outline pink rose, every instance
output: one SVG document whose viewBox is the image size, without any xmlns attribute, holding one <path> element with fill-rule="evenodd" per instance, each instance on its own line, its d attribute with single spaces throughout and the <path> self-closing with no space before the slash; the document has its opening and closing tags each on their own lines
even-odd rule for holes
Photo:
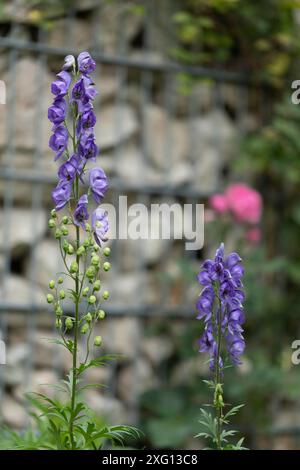
<svg viewBox="0 0 300 470">
<path fill-rule="evenodd" d="M 216 212 L 220 214 L 225 213 L 228 209 L 228 205 L 226 196 L 218 193 L 218 194 L 213 195 L 209 200 L 210 207 Z"/>
<path fill-rule="evenodd" d="M 229 209 L 231 210 L 234 216 L 239 222 L 257 223 L 260 221 L 262 210 L 262 199 L 259 193 L 245 184 L 239 183 L 230 185 L 225 193 Z"/>
<path fill-rule="evenodd" d="M 250 243 L 255 244 L 259 243 L 261 239 L 261 230 L 258 228 L 250 228 L 246 233 L 246 238 Z"/>
</svg>

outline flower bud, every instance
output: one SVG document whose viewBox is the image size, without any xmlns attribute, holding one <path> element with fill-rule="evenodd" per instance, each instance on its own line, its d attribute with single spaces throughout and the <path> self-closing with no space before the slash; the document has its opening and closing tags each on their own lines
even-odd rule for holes
<svg viewBox="0 0 300 470">
<path fill-rule="evenodd" d="M 82 326 L 81 331 L 82 334 L 86 334 L 88 332 L 89 328 L 89 327 L 88 323 L 86 323 Z"/>
<path fill-rule="evenodd" d="M 89 311 L 85 316 L 86 317 L 84 317 L 87 323 L 90 323 L 92 320 L 92 315 Z"/>
<path fill-rule="evenodd" d="M 50 304 L 53 303 L 54 298 L 52 294 L 47 294 L 46 298 L 48 303 Z"/>
<path fill-rule="evenodd" d="M 48 223 L 48 227 L 52 229 L 53 228 L 56 226 L 55 220 L 53 219 L 49 219 Z"/>
<path fill-rule="evenodd" d="M 97 313 L 97 319 L 102 320 L 104 319 L 106 315 L 104 310 L 99 310 Z"/>
<path fill-rule="evenodd" d="M 90 287 L 85 287 L 82 292 L 83 297 L 87 297 L 88 294 L 90 289 L 88 288 Z"/>
<path fill-rule="evenodd" d="M 95 291 L 99 291 L 101 287 L 101 283 L 100 280 L 96 280 L 94 284 L 93 285 L 93 290 Z"/>
<path fill-rule="evenodd" d="M 77 249 L 76 254 L 79 256 L 83 255 L 85 252 L 85 247 L 82 245 Z"/>
<path fill-rule="evenodd" d="M 91 260 L 91 264 L 96 267 L 99 266 L 100 260 L 99 256 L 95 255 L 94 255 Z"/>
<path fill-rule="evenodd" d="M 86 232 L 90 232 L 91 231 L 91 227 L 89 223 L 86 223 L 85 226 Z"/>
<path fill-rule="evenodd" d="M 99 250 L 99 246 L 97 244 L 93 244 L 93 250 L 96 252 L 100 251 Z"/>
<path fill-rule="evenodd" d="M 68 216 L 64 216 L 62 219 L 62 223 L 64 224 L 68 224 L 69 222 L 69 217 Z"/>
<path fill-rule="evenodd" d="M 64 240 L 63 243 L 63 249 L 67 254 L 68 250 L 69 244 L 67 240 Z"/>
<path fill-rule="evenodd" d="M 103 267 L 104 271 L 106 271 L 106 272 L 110 270 L 111 266 L 112 265 L 108 262 L 104 262 Z"/>
<path fill-rule="evenodd" d="M 73 274 L 78 272 L 79 266 L 78 268 L 78 263 L 75 261 L 74 260 L 71 264 L 70 268 L 70 272 Z"/>
<path fill-rule="evenodd" d="M 54 289 L 55 285 L 55 281 L 54 280 L 50 280 L 49 283 L 49 287 L 50 289 Z"/>
<path fill-rule="evenodd" d="M 89 305 L 90 304 L 94 304 L 96 301 L 97 300 L 95 295 L 91 295 L 88 300 Z"/>
<path fill-rule="evenodd" d="M 68 330 L 72 329 L 73 325 L 73 321 L 71 317 L 67 317 L 65 320 L 65 326 L 67 330 Z"/>
<path fill-rule="evenodd" d="M 63 283 L 63 279 L 64 278 L 60 277 L 58 279 L 58 284 L 62 284 Z"/>
<path fill-rule="evenodd" d="M 103 251 L 103 254 L 107 257 L 109 257 L 111 252 L 111 249 L 109 247 L 105 247 Z"/>
<path fill-rule="evenodd" d="M 69 231 L 65 225 L 62 225 L 61 229 L 61 233 L 66 237 L 68 234 L 69 236 Z"/>
<path fill-rule="evenodd" d="M 91 245 L 90 244 L 89 238 L 86 238 L 83 242 L 83 246 L 86 248 L 87 248 Z"/>
<path fill-rule="evenodd" d="M 108 299 L 110 295 L 108 291 L 107 290 L 103 292 L 102 296 L 103 300 L 107 300 Z"/>
<path fill-rule="evenodd" d="M 56 218 L 57 216 L 56 211 L 57 210 L 53 209 L 51 211 L 51 216 L 52 218 Z"/>
<path fill-rule="evenodd" d="M 102 337 L 100 336 L 96 336 L 94 339 L 94 345 L 98 347 L 101 346 L 102 342 Z"/>
<path fill-rule="evenodd" d="M 59 295 L 60 299 L 64 299 L 65 297 L 65 292 L 62 288 L 59 292 Z"/>
<path fill-rule="evenodd" d="M 86 276 L 88 279 L 93 280 L 95 276 L 96 273 L 95 268 L 94 266 L 89 266 L 86 272 Z"/>
<path fill-rule="evenodd" d="M 55 233 L 55 237 L 56 239 L 60 239 L 62 235 L 62 233 L 60 229 L 56 229 Z"/>
<path fill-rule="evenodd" d="M 70 255 L 74 254 L 74 249 L 72 245 L 70 243 L 68 246 L 67 253 Z"/>
<path fill-rule="evenodd" d="M 62 326 L 62 320 L 60 318 L 56 318 L 55 324 L 56 328 L 60 329 Z"/>
<path fill-rule="evenodd" d="M 58 304 L 55 309 L 55 312 L 56 316 L 62 316 L 63 312 L 63 311 L 60 305 Z"/>
</svg>

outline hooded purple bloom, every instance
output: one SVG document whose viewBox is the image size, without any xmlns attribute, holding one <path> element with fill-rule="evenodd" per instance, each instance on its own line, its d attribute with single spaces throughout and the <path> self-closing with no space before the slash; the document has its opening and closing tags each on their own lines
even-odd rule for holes
<svg viewBox="0 0 300 470">
<path fill-rule="evenodd" d="M 67 203 L 70 199 L 72 186 L 69 181 L 61 180 L 56 187 L 56 188 L 53 189 L 52 194 L 52 198 L 55 205 L 55 209 L 58 210 L 62 209 Z"/>
<path fill-rule="evenodd" d="M 91 160 L 95 161 L 98 152 L 98 148 L 95 142 L 94 136 L 91 132 L 91 134 L 83 134 L 80 140 L 80 142 L 78 148 L 79 155 L 84 159 L 87 160 Z"/>
<path fill-rule="evenodd" d="M 67 109 L 66 101 L 62 98 L 59 97 L 54 100 L 53 104 L 49 107 L 48 112 L 48 118 L 53 124 L 58 125 L 62 123 L 65 119 L 66 115 L 66 107 Z"/>
<path fill-rule="evenodd" d="M 74 179 L 78 171 L 79 167 L 79 163 L 78 159 L 76 155 L 71 156 L 66 162 L 61 165 L 58 171 L 58 175 L 61 180 L 71 181 L 71 183 Z"/>
<path fill-rule="evenodd" d="M 88 203 L 88 198 L 86 194 L 83 194 L 78 201 L 76 208 L 74 212 L 74 222 L 77 226 L 81 226 L 84 230 L 85 228 L 85 223 L 89 218 L 89 214 L 87 209 Z"/>
<path fill-rule="evenodd" d="M 67 55 L 64 60 L 63 70 L 68 70 L 72 68 L 75 64 L 75 57 L 72 55 Z"/>
<path fill-rule="evenodd" d="M 55 160 L 57 160 L 64 152 L 67 148 L 68 140 L 68 132 L 65 126 L 61 125 L 57 126 L 59 127 L 55 127 L 54 132 L 51 136 L 49 142 L 49 146 L 56 154 Z"/>
<path fill-rule="evenodd" d="M 103 169 L 97 167 L 91 169 L 89 175 L 89 180 L 92 193 L 93 196 L 95 200 L 98 204 L 100 204 L 105 195 L 106 192 L 108 188 L 108 183 L 106 175 Z"/>
<path fill-rule="evenodd" d="M 103 242 L 107 241 L 107 233 L 109 228 L 108 217 L 107 211 L 99 207 L 93 212 L 92 217 L 92 224 L 93 232 L 96 243 L 97 243 L 100 247 Z"/>
<path fill-rule="evenodd" d="M 57 74 L 58 79 L 52 82 L 51 87 L 51 92 L 56 96 L 62 96 L 66 94 L 67 94 L 69 87 L 71 83 L 71 77 L 69 73 L 64 70 Z"/>
<path fill-rule="evenodd" d="M 241 279 L 244 273 L 244 270 L 241 264 L 241 259 L 237 253 L 231 253 L 224 259 L 224 246 L 222 243 L 216 253 L 214 260 L 207 260 L 202 264 L 202 268 L 197 277 L 200 284 L 204 287 L 197 301 L 196 305 L 198 312 L 197 319 L 204 319 L 205 327 L 203 335 L 199 342 L 201 352 L 208 352 L 210 355 L 210 367 L 214 370 L 217 353 L 216 345 L 220 326 L 222 336 L 225 340 L 229 356 L 233 364 L 240 364 L 239 356 L 243 353 L 245 346 L 244 339 L 242 335 L 243 331 L 242 325 L 245 320 L 242 303 L 245 297 Z"/>
<path fill-rule="evenodd" d="M 96 64 L 88 52 L 83 52 L 79 54 L 77 61 L 78 61 L 78 65 L 79 71 L 83 74 L 89 74 L 95 71 L 96 67 Z"/>
</svg>

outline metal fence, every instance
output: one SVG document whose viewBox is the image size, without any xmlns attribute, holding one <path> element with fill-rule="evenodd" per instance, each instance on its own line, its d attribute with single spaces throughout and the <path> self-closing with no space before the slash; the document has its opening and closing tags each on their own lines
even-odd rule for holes
<svg viewBox="0 0 300 470">
<path fill-rule="evenodd" d="M 121 11 L 118 20 L 118 35 L 114 54 L 102 50 L 99 22 L 103 2 L 99 2 L 90 19 L 90 51 L 97 62 L 97 72 L 95 80 L 100 90 L 97 106 L 101 108 L 101 86 L 102 76 L 106 71 L 115 76 L 116 88 L 114 99 L 116 135 L 120 135 L 124 124 L 122 115 L 119 111 L 124 103 L 134 99 L 139 122 L 138 149 L 141 157 L 135 170 L 137 178 L 126 181 L 115 171 L 110 179 L 111 199 L 118 206 L 118 196 L 128 194 L 133 201 L 148 205 L 155 198 L 161 201 L 172 199 L 182 202 L 202 203 L 210 192 L 221 187 L 224 167 L 223 148 L 218 138 L 220 129 L 216 127 L 214 140 L 220 163 L 214 188 L 205 189 L 201 180 L 198 184 L 174 183 L 169 177 L 171 168 L 178 163 L 173 161 L 174 151 L 174 130 L 170 123 L 178 115 L 179 101 L 184 108 L 184 118 L 189 146 L 186 158 L 193 168 L 195 161 L 202 159 L 202 145 L 201 138 L 191 123 L 201 110 L 200 98 L 192 90 L 184 96 L 179 92 L 178 81 L 183 74 L 196 80 L 200 83 L 209 83 L 211 92 L 210 109 L 217 108 L 227 113 L 227 93 L 233 94 L 235 105 L 233 120 L 238 139 L 244 132 L 245 119 L 250 111 L 251 93 L 255 93 L 256 111 L 263 120 L 267 111 L 266 90 L 262 87 L 253 86 L 248 77 L 226 71 L 181 65 L 173 62 L 165 55 L 164 60 L 156 60 L 151 54 L 151 30 L 156 12 L 151 1 L 145 1 L 146 13 L 143 17 L 142 29 L 143 41 L 138 58 L 131 53 L 125 36 L 126 26 L 131 17 Z M 22 315 L 26 318 L 27 344 L 33 348 L 37 320 L 41 314 L 48 315 L 44 304 L 36 297 L 37 275 L 36 247 L 39 241 L 35 228 L 37 214 L 40 210 L 49 211 L 51 204 L 45 195 L 56 182 L 56 174 L 45 169 L 45 152 L 43 140 L 47 118 L 45 112 L 50 96 L 45 96 L 47 82 L 46 71 L 51 61 L 62 62 L 65 55 L 80 52 L 74 46 L 74 23 L 78 17 L 75 9 L 67 14 L 63 41 L 57 47 L 49 43 L 49 31 L 42 27 L 34 27 L 34 38 L 28 36 L 24 38 L 22 22 L 11 22 L 9 33 L 0 37 L 0 49 L 6 60 L 6 72 L 7 103 L 1 110 L 5 120 L 4 140 L 2 150 L 0 179 L 1 185 L 1 271 L 0 331 L 5 340 L 9 326 L 9 317 L 12 313 Z M 170 287 L 166 284 L 158 282 L 154 302 L 149 302 L 147 298 L 148 267 L 144 254 L 143 241 L 137 241 L 135 248 L 135 271 L 141 282 L 134 295 L 131 303 L 121 304 L 112 300 L 108 309 L 110 315 L 138 317 L 141 334 L 137 336 L 135 347 L 137 358 L 142 336 L 143 316 L 180 317 L 193 315 L 193 306 L 184 293 L 174 302 L 170 302 Z M 23 203 L 31 210 L 32 242 L 26 247 L 28 268 L 27 273 L 30 283 L 28 301 L 20 304 L 17 293 L 7 298 L 7 282 L 16 262 L 11 249 L 11 230 L 15 212 L 17 193 L 21 186 L 28 192 L 28 202 Z M 34 58 L 36 65 L 36 74 L 30 78 L 37 97 L 35 109 L 31 109 L 29 126 L 34 144 L 31 155 L 32 165 L 28 170 L 20 159 L 19 150 L 20 142 L 15 141 L 18 123 L 21 117 L 16 98 L 23 79 L 18 76 L 18 63 L 22 57 Z M 149 143 L 145 136 L 147 132 L 146 109 L 154 102 L 158 103 L 168 118 L 166 127 L 162 176 L 159 184 L 144 181 L 143 176 L 148 171 Z M 112 277 L 123 269 L 121 264 L 123 245 L 117 241 L 113 245 Z M 112 167 L 116 169 L 121 164 L 123 145 L 116 145 L 109 153 Z M 163 272 L 165 265 L 172 255 L 172 247 L 168 246 L 156 266 L 156 272 Z M 33 366 L 31 353 L 24 368 L 24 380 L 30 382 Z M 134 399 L 131 405 L 131 414 L 134 420 L 138 418 L 138 394 L 133 391 Z M 193 261 L 197 259 L 198 253 L 188 253 L 188 257 Z M 131 82 L 135 82 L 134 97 L 130 95 Z M 0 375 L 2 393 L 6 385 Z M 115 383 L 115 373 L 111 378 L 112 390 Z M 20 2 L 13 2 L 17 13 Z M 53 357 L 53 364 L 57 364 L 57 357 Z M 183 243 L 179 249 L 183 252 Z"/>
</svg>

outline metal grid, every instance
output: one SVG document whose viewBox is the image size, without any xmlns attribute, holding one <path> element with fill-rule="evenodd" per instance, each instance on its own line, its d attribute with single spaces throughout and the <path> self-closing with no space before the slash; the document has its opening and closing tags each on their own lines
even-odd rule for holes
<svg viewBox="0 0 300 470">
<path fill-rule="evenodd" d="M 32 226 L 34 226 L 36 211 L 43 207 L 43 191 L 56 183 L 55 175 L 45 173 L 41 165 L 43 154 L 41 138 L 46 117 L 43 113 L 45 96 L 43 96 L 45 76 L 43 72 L 52 58 L 63 59 L 65 55 L 80 52 L 73 49 L 72 42 L 73 23 L 75 19 L 75 10 L 68 13 L 68 28 L 65 32 L 65 40 L 61 47 L 53 47 L 47 43 L 47 32 L 39 28 L 37 41 L 19 39 L 20 26 L 14 23 L 8 36 L 0 37 L 0 48 L 7 53 L 9 78 L 7 85 L 7 103 L 4 111 L 6 118 L 6 139 L 1 167 L 0 178 L 4 184 L 3 201 L 2 239 L 1 244 L 4 257 L 4 267 L 1 273 L 0 329 L 5 339 L 9 312 L 16 312 L 26 315 L 28 344 L 32 346 L 36 328 L 37 314 L 46 310 L 44 305 L 37 303 L 34 295 L 36 280 L 35 242 L 30 249 L 30 278 L 32 295 L 29 301 L 22 305 L 6 300 L 6 281 L 11 271 L 11 253 L 9 244 L 11 221 L 14 216 L 14 196 L 17 185 L 27 183 L 31 190 L 31 202 Z M 171 119 L 176 113 L 176 102 L 179 96 L 176 86 L 177 75 L 183 73 L 196 78 L 210 80 L 214 85 L 214 101 L 221 109 L 223 105 L 221 87 L 225 84 L 231 84 L 239 98 L 237 126 L 241 122 L 239 132 L 243 132 L 242 123 L 249 107 L 249 94 L 253 85 L 248 76 L 221 70 L 212 70 L 201 67 L 191 67 L 173 63 L 168 60 L 161 62 L 130 58 L 123 32 L 128 18 L 120 16 L 118 32 L 118 46 L 116 54 L 108 55 L 101 50 L 101 31 L 96 34 L 102 2 L 100 2 L 91 24 L 91 46 L 90 51 L 97 62 L 97 74 L 95 80 L 101 90 L 101 73 L 107 66 L 114 70 L 118 85 L 115 101 L 116 115 L 115 124 L 117 133 L 123 125 L 117 110 L 127 99 L 128 85 L 131 79 L 129 75 L 133 70 L 137 74 L 140 92 L 139 109 L 141 131 L 140 136 L 140 152 L 142 156 L 139 167 L 140 175 L 145 171 L 148 154 L 144 133 L 147 124 L 144 118 L 144 112 L 153 100 L 153 82 L 158 76 L 163 89 L 162 105 Z M 19 58 L 27 55 L 34 56 L 38 64 L 36 77 L 32 77 L 36 84 L 36 92 L 39 97 L 32 126 L 35 138 L 34 169 L 28 170 L 18 167 L 16 160 L 15 129 L 18 118 L 18 109 L 16 109 L 16 68 Z M 165 182 L 161 186 L 140 184 L 139 180 L 129 185 L 117 176 L 110 178 L 112 200 L 118 203 L 118 195 L 131 193 L 137 202 L 142 202 L 147 205 L 154 196 L 161 198 L 174 197 L 186 202 L 202 202 L 209 194 L 201 189 L 201 181 L 198 188 L 185 185 L 177 187 L 168 183 L 168 169 L 172 164 L 172 128 L 166 131 L 165 152 Z M 129 315 L 141 318 L 150 315 L 181 317 L 192 315 L 192 307 L 182 299 L 181 305 L 170 306 L 168 302 L 168 288 L 164 286 L 158 294 L 158 304 L 148 304 L 145 300 L 145 291 L 140 290 L 131 305 L 115 306 L 111 303 L 109 310 L 110 315 Z M 192 93 L 186 97 L 188 113 L 186 121 L 190 144 L 190 157 L 201 158 L 201 145 L 190 124 L 197 111 L 195 107 L 195 99 Z M 144 52 L 151 48 L 151 39 L 148 34 L 153 16 L 151 1 L 145 1 L 146 10 L 144 29 Z M 138 242 L 136 251 L 138 260 L 137 269 L 141 280 L 145 275 L 146 269 L 142 242 Z M 113 251 L 113 258 L 114 271 L 117 272 L 120 247 L 116 241 Z M 116 146 L 113 157 L 115 167 L 122 157 L 122 146 Z M 137 393 L 131 409 L 133 420 L 138 419 L 138 398 Z M 33 366 L 29 359 L 24 376 L 29 382 Z M 263 117 L 265 88 L 261 87 L 259 95 L 261 100 Z M 161 267 L 171 254 L 168 249 L 161 261 Z M 3 391 L 4 384 L 0 376 L 0 391 Z M 115 383 L 114 373 L 111 379 L 112 389 Z M 220 159 L 222 159 L 222 149 L 219 145 Z M 218 132 L 216 132 L 216 146 L 218 146 Z M 134 347 L 139 351 L 139 341 Z M 18 2 L 14 2 L 17 9 Z"/>
</svg>

